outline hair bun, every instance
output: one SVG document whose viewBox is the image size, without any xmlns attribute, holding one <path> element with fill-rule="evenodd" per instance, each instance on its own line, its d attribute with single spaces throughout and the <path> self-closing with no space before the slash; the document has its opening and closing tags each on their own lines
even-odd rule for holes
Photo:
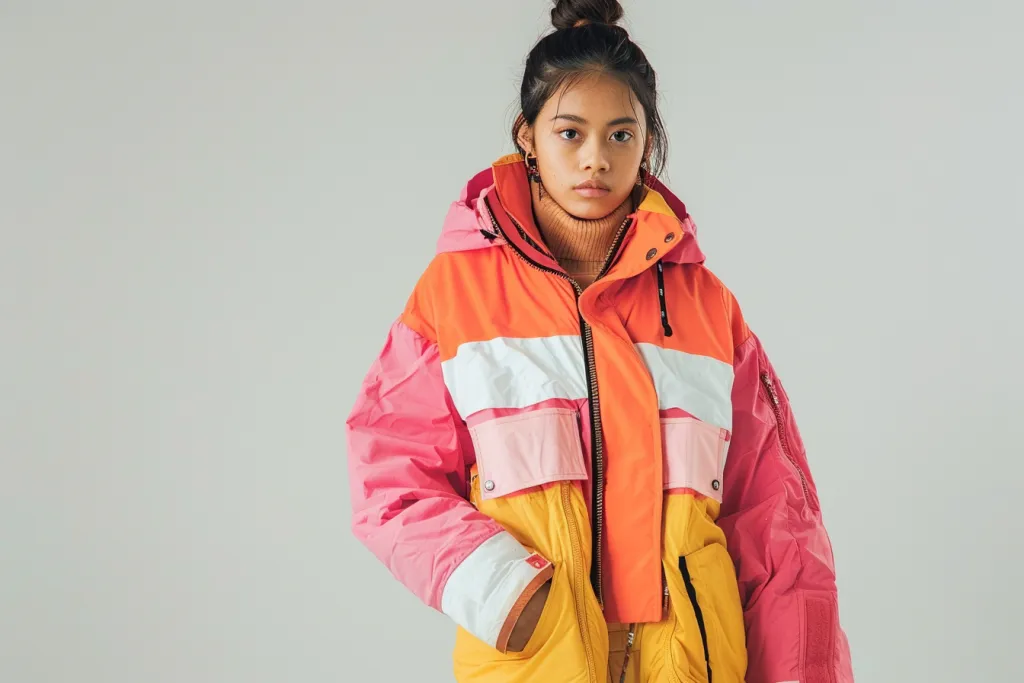
<svg viewBox="0 0 1024 683">
<path fill-rule="evenodd" d="M 573 28 L 578 22 L 598 23 L 614 25 L 624 16 L 623 8 L 617 0 L 556 0 L 555 5 L 551 12 L 552 25 L 557 29 Z"/>
</svg>

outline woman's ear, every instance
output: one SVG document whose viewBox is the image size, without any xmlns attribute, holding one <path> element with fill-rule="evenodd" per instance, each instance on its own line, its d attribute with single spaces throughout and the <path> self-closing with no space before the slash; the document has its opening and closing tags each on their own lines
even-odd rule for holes
<svg viewBox="0 0 1024 683">
<path fill-rule="evenodd" d="M 525 152 L 527 156 L 533 153 L 533 146 L 532 131 L 528 125 L 524 125 L 520 127 L 517 137 L 518 144 Z"/>
</svg>

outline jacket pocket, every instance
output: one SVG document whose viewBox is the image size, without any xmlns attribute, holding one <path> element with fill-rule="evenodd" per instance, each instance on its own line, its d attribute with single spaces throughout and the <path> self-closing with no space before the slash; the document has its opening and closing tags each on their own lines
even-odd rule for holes
<svg viewBox="0 0 1024 683">
<path fill-rule="evenodd" d="M 523 653 L 503 653 L 460 631 L 456 643 L 456 679 L 461 683 L 525 683 L 535 681 L 573 680 L 582 671 L 594 670 L 595 663 L 608 655 L 606 646 L 601 650 L 600 609 L 586 576 L 590 561 L 582 539 L 588 538 L 588 515 L 581 484 L 588 478 L 577 410 L 551 407 L 468 423 L 476 458 L 470 469 L 470 500 L 481 512 L 497 522 L 529 551 L 539 553 L 555 565 L 551 588 L 537 626 Z"/>
<path fill-rule="evenodd" d="M 673 635 L 668 644 L 669 665 L 681 681 L 695 681 L 699 683 L 743 683 L 747 664 L 743 613 L 733 565 L 724 545 L 713 543 L 678 560 L 678 569 L 668 582 L 676 623 Z"/>
<path fill-rule="evenodd" d="M 691 417 L 661 418 L 663 454 L 664 489 L 689 489 L 722 503 L 722 478 L 730 437 L 729 431 Z"/>
<path fill-rule="evenodd" d="M 480 640 L 461 627 L 457 627 L 453 657 L 455 679 L 461 682 L 486 683 L 497 681 L 504 683 L 528 683 L 534 681 L 551 681 L 568 680 L 587 666 L 580 635 L 576 627 L 573 592 L 565 568 L 556 566 L 548 596 L 535 628 L 523 651 L 503 653 Z"/>
<path fill-rule="evenodd" d="M 557 567 L 552 577 L 547 598 L 534 629 L 524 648 L 521 652 L 508 651 L 506 654 L 513 658 L 529 658 L 534 656 L 551 636 L 551 619 L 556 618 L 560 608 L 559 600 L 563 600 L 563 576 Z"/>
<path fill-rule="evenodd" d="M 580 433 L 578 413 L 570 409 L 558 408 L 547 408 L 519 414 L 492 419 L 470 426 L 469 430 L 476 455 L 479 493 L 480 498 L 485 501 L 524 491 L 548 483 L 571 480 L 586 480 L 587 474 Z"/>
</svg>

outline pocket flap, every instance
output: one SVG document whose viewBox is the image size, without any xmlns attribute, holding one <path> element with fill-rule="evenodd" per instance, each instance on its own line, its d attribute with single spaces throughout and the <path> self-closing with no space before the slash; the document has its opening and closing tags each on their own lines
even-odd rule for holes
<svg viewBox="0 0 1024 683">
<path fill-rule="evenodd" d="M 691 417 L 662 418 L 664 489 L 687 488 L 720 502 L 722 501 L 722 477 L 730 436 L 729 431 Z"/>
<path fill-rule="evenodd" d="M 480 496 L 485 500 L 503 496 L 535 486 L 558 481 L 586 479 L 587 475 L 580 434 L 578 414 L 573 410 L 561 408 L 548 408 L 484 421 L 469 428 L 476 453 Z"/>
</svg>

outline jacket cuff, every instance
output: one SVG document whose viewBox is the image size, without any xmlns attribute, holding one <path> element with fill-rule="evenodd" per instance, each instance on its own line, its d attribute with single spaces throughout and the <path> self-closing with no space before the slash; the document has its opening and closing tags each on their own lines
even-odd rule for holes
<svg viewBox="0 0 1024 683">
<path fill-rule="evenodd" d="M 553 575 L 553 564 L 538 554 L 531 554 L 508 532 L 502 531 L 482 543 L 459 564 L 449 577 L 442 594 L 441 611 L 475 637 L 504 653 L 513 627 L 527 604 L 536 592 Z"/>
</svg>

